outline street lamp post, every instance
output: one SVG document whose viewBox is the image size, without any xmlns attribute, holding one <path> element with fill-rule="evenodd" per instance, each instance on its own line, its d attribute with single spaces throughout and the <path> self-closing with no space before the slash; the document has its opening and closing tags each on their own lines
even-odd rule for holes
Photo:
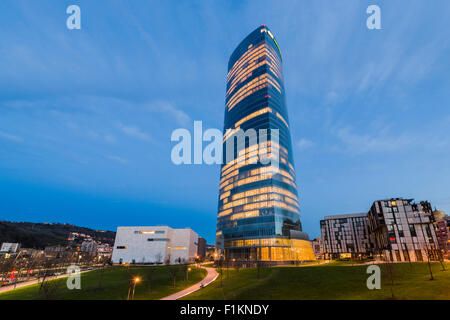
<svg viewBox="0 0 450 320">
<path fill-rule="evenodd" d="M 190 270 L 191 272 L 191 268 L 189 268 L 191 267 L 187 268 L 186 277 L 187 282 L 188 280 L 188 275 Z"/>
<path fill-rule="evenodd" d="M 142 280 L 138 277 L 135 277 L 130 284 L 128 292 L 128 295 L 127 300 L 130 300 L 130 299 L 131 286 L 133 286 L 132 294 L 131 296 L 131 300 L 135 300 L 134 299 L 135 291 L 136 284 Z"/>
</svg>

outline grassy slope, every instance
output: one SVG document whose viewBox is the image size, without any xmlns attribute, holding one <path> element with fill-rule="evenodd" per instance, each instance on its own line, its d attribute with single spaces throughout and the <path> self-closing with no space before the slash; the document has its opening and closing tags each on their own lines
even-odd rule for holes
<svg viewBox="0 0 450 320">
<path fill-rule="evenodd" d="M 184 279 L 184 274 L 179 273 L 177 277 L 176 288 L 173 287 L 173 281 L 171 275 L 166 267 L 114 267 L 105 270 L 103 277 L 103 283 L 102 288 L 99 288 L 99 270 L 81 274 L 81 290 L 68 290 L 66 284 L 67 278 L 62 279 L 52 280 L 57 282 L 58 286 L 57 290 L 53 297 L 55 299 L 105 299 L 122 300 L 127 298 L 128 290 L 128 280 L 136 276 L 141 277 L 143 281 L 136 286 L 135 299 L 159 299 L 166 296 L 181 290 L 191 285 L 200 281 L 206 275 L 206 271 L 202 269 L 191 267 L 188 284 Z M 0 294 L 0 300 L 5 299 L 41 299 L 44 297 L 38 292 L 39 285 L 33 285 L 12 291 Z M 151 285 L 151 292 L 149 286 L 148 273 L 150 269 L 153 270 Z"/>
<path fill-rule="evenodd" d="M 321 266 L 283 267 L 264 269 L 261 277 L 257 280 L 256 269 L 238 270 L 230 270 L 228 279 L 225 270 L 222 289 L 219 280 L 205 288 L 184 298 L 186 299 L 391 299 L 391 288 L 386 266 L 382 266 L 382 281 L 381 290 L 367 290 L 366 281 L 369 276 L 366 272 L 367 266 L 342 266 L 330 264 Z M 432 264 L 432 269 L 436 280 L 430 282 L 430 278 L 427 263 L 407 264 L 393 264 L 394 274 L 394 284 L 392 288 L 395 299 L 450 299 L 450 270 L 442 272 L 440 264 Z M 446 268 L 450 269 L 450 264 L 446 263 Z"/>
</svg>

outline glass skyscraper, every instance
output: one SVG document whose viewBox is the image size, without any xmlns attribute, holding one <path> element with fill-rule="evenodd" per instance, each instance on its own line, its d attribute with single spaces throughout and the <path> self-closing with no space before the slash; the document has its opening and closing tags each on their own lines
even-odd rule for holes
<svg viewBox="0 0 450 320">
<path fill-rule="evenodd" d="M 315 260 L 307 234 L 303 232 L 300 220 L 299 208 L 288 116 L 285 101 L 285 95 L 281 65 L 282 59 L 279 47 L 272 33 L 266 26 L 262 25 L 248 35 L 236 48 L 229 59 L 228 68 L 224 126 L 224 158 L 227 144 L 231 142 L 235 147 L 232 161 L 225 161 L 221 168 L 216 240 L 217 247 L 225 259 L 274 262 L 308 260 Z M 246 139 L 239 150 L 237 135 L 241 129 L 244 133 L 253 128 L 257 133 L 261 129 L 267 129 L 267 143 L 260 137 L 252 144 L 251 139 Z M 277 162 L 260 161 L 262 151 L 277 157 Z M 277 140 L 275 136 L 274 129 L 278 129 Z"/>
</svg>

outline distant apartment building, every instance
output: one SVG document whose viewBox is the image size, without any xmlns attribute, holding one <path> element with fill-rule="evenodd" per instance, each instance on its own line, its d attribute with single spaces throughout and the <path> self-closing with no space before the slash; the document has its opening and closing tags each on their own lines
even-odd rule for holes
<svg viewBox="0 0 450 320">
<path fill-rule="evenodd" d="M 435 211 L 434 213 L 435 223 L 434 223 L 436 235 L 438 240 L 439 245 L 443 253 L 446 257 L 450 255 L 450 217 L 446 215 L 441 211 Z"/>
<path fill-rule="evenodd" d="M 31 248 L 21 248 L 20 251 L 21 257 L 34 258 L 44 255 L 44 250 L 42 250 Z"/>
<path fill-rule="evenodd" d="M 21 245 L 18 243 L 8 243 L 4 242 L 6 243 L 2 243 L 0 250 L 1 253 L 15 253 L 19 252 Z"/>
<path fill-rule="evenodd" d="M 149 263 L 164 264 L 162 263 L 175 264 L 181 262 L 191 262 L 195 261 L 198 250 L 198 235 L 192 230 L 188 228 L 182 229 L 175 229 L 165 226 L 153 226 L 147 227 L 141 226 L 139 227 L 119 227 L 118 226 L 112 256 L 112 261 L 114 264 L 131 263 Z"/>
<path fill-rule="evenodd" d="M 359 213 L 355 214 L 349 214 L 330 216 L 326 216 L 320 223 L 322 237 L 322 248 L 324 257 L 328 259 L 363 258 L 366 257 L 371 253 L 371 245 L 369 239 L 369 232 L 366 218 L 367 214 L 363 213 Z"/>
<path fill-rule="evenodd" d="M 110 258 L 112 255 L 113 247 L 108 244 L 99 244 L 97 248 L 97 255 L 102 258 Z"/>
<path fill-rule="evenodd" d="M 442 250 L 444 255 L 447 255 L 450 249 L 449 246 L 450 246 L 449 231 L 450 220 L 441 220 L 435 222 L 435 230 L 439 245 Z"/>
<path fill-rule="evenodd" d="M 203 259 L 206 257 L 206 249 L 207 243 L 205 238 L 199 237 L 198 240 L 198 250 L 197 255 L 198 253 L 198 258 Z"/>
<path fill-rule="evenodd" d="M 48 257 L 60 257 L 65 253 L 66 249 L 65 247 L 58 245 L 54 246 L 49 246 L 45 247 L 44 252 L 45 256 Z"/>
<path fill-rule="evenodd" d="M 371 234 L 371 240 L 374 244 L 375 248 L 374 254 L 390 261 L 426 261 L 427 259 L 434 260 L 438 259 L 439 246 L 433 223 L 434 222 L 432 209 L 430 203 L 426 201 L 415 203 L 413 199 L 393 198 L 392 199 L 380 200 L 374 202 L 368 214 L 368 220 L 369 230 Z"/>
<path fill-rule="evenodd" d="M 94 241 L 83 241 L 80 248 L 80 251 L 89 255 L 93 256 L 97 254 L 97 252 L 98 244 Z"/>
<path fill-rule="evenodd" d="M 215 245 L 211 245 L 207 244 L 206 247 L 206 259 L 214 259 L 214 255 L 216 251 L 216 249 Z"/>
</svg>

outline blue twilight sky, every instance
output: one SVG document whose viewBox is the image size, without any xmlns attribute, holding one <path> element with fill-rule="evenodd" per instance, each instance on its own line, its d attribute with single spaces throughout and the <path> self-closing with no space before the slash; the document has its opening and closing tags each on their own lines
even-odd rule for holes
<svg viewBox="0 0 450 320">
<path fill-rule="evenodd" d="M 0 220 L 65 222 L 83 226 L 113 230 L 119 225 L 169 225 L 173 227 L 191 227 L 210 242 L 214 242 L 220 167 L 206 165 L 176 166 L 170 161 L 171 133 L 176 128 L 192 129 L 194 120 L 202 120 L 204 128 L 222 128 L 228 56 L 243 38 L 261 24 L 268 24 L 277 39 L 283 55 L 283 67 L 303 225 L 312 238 L 320 235 L 319 220 L 326 215 L 368 211 L 373 200 L 390 197 L 409 197 L 429 201 L 440 209 L 450 211 L 450 74 L 450 4 L 449 0 L 417 1 L 348 0 L 344 1 L 101 1 L 37 1 L 1 0 L 0 6 Z M 366 7 L 374 3 L 381 7 L 382 30 L 368 30 L 366 26 Z M 75 3 L 81 7 L 82 30 L 66 29 L 66 7 Z"/>
</svg>

